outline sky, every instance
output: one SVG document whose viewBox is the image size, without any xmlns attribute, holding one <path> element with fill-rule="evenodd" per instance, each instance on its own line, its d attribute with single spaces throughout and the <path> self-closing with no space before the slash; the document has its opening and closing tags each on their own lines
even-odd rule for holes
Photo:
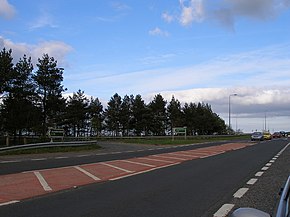
<svg viewBox="0 0 290 217">
<path fill-rule="evenodd" d="M 68 95 L 81 89 L 88 96 L 98 97 L 105 105 L 116 92 L 121 96 L 140 94 L 147 104 L 159 93 L 169 102 L 173 96 L 183 104 L 191 102 L 202 102 L 210 104 L 214 111 L 229 124 L 229 106 L 230 104 L 231 127 L 246 132 L 260 131 L 266 129 L 272 132 L 281 130 L 290 131 L 290 0 L 137 0 L 69 0 L 24 0 L 0 0 L 0 48 L 12 49 L 15 63 L 25 54 L 32 57 L 34 64 L 46 53 L 58 60 L 58 67 L 64 67 L 64 87 L 68 89 L 65 94 Z"/>
</svg>

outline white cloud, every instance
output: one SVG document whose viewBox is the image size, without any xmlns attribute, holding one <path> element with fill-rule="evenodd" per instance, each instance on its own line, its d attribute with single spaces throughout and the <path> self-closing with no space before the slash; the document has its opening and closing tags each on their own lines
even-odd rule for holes
<svg viewBox="0 0 290 217">
<path fill-rule="evenodd" d="M 174 17 L 168 13 L 166 12 L 165 11 L 162 15 L 162 17 L 167 23 L 171 23 L 174 19 Z"/>
<path fill-rule="evenodd" d="M 216 21 L 224 26 L 229 29 L 234 29 L 235 21 L 240 17 L 244 17 L 249 19 L 264 20 L 268 20 L 277 16 L 283 11 L 288 9 L 290 6 L 290 0 L 225 0 L 214 1 L 210 0 L 179 0 L 181 9 L 180 14 L 180 22 L 183 26 L 187 26 L 195 22 L 201 22 L 207 20 Z"/>
<path fill-rule="evenodd" d="M 15 15 L 15 11 L 14 7 L 10 4 L 9 4 L 7 0 L 0 0 L 0 16 L 4 17 L 6 19 L 10 19 Z"/>
<path fill-rule="evenodd" d="M 52 15 L 46 12 L 43 12 L 41 16 L 31 24 L 30 25 L 30 30 L 31 30 L 47 27 L 52 28 L 56 28 L 58 27 L 55 23 L 54 19 Z"/>
<path fill-rule="evenodd" d="M 203 0 L 189 0 L 191 1 L 180 0 L 181 12 L 180 19 L 180 23 L 185 26 L 186 26 L 192 23 L 193 22 L 200 22 L 204 20 L 205 14 Z"/>
<path fill-rule="evenodd" d="M 165 37 L 169 36 L 169 33 L 166 31 L 160 29 L 160 28 L 157 27 L 149 31 L 149 35 L 156 36 L 165 36 Z"/>
<path fill-rule="evenodd" d="M 15 62 L 16 62 L 26 54 L 27 56 L 31 56 L 34 64 L 36 63 L 38 58 L 42 58 L 43 54 L 48 54 L 56 59 L 60 65 L 66 65 L 66 63 L 65 58 L 68 53 L 72 51 L 72 47 L 69 45 L 59 41 L 44 41 L 34 45 L 23 43 L 15 43 L 8 39 L 6 39 L 0 36 L 0 47 L 1 51 L 4 47 L 7 49 L 12 49 L 12 54 Z"/>
</svg>

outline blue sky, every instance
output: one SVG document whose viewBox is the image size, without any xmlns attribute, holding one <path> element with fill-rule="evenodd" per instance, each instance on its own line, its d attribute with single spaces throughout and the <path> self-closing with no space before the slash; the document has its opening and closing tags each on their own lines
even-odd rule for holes
<svg viewBox="0 0 290 217">
<path fill-rule="evenodd" d="M 272 131 L 279 130 L 290 130 L 290 21 L 290 0 L 162 0 L 158 1 L 148 0 L 106 0 L 67 1 L 61 0 L 27 0 L 23 1 L 11 0 L 0 0 L 0 47 L 12 48 L 15 61 L 25 54 L 32 56 L 35 63 L 45 52 L 57 59 L 60 67 L 64 67 L 64 86 L 69 89 L 66 94 L 82 89 L 87 95 L 100 98 L 104 105 L 115 92 L 121 95 L 140 94 L 148 102 L 159 92 L 168 102 L 173 95 L 182 102 L 205 102 L 211 104 L 214 111 L 228 122 L 228 105 L 229 95 L 237 92 L 237 96 L 231 97 L 233 126 L 246 132 L 263 129 L 266 115 L 267 128 Z"/>
</svg>

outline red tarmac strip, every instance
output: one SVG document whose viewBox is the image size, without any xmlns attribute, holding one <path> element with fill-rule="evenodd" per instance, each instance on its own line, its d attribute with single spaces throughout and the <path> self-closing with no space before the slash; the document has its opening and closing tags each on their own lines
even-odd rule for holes
<svg viewBox="0 0 290 217">
<path fill-rule="evenodd" d="M 49 193 L 63 190 L 92 183 L 103 182 L 111 180 L 115 180 L 126 177 L 143 173 L 173 165 L 186 161 L 191 160 L 208 157 L 226 152 L 251 146 L 253 144 L 247 143 L 229 143 L 223 145 L 196 149 L 192 150 L 158 154 L 144 157 L 133 158 L 125 160 L 118 160 L 75 166 L 58 168 L 42 170 L 32 171 L 15 174 L 4 175 L 0 176 L 0 205 L 6 205 L 29 198 Z"/>
</svg>

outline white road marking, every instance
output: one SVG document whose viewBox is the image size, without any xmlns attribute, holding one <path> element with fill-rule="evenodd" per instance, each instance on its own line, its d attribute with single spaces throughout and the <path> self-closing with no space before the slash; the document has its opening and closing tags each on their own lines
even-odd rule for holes
<svg viewBox="0 0 290 217">
<path fill-rule="evenodd" d="M 13 163 L 22 162 L 19 160 L 9 160 L 11 161 L 7 160 L 9 161 L 0 161 L 1 164 L 8 163 Z"/>
<path fill-rule="evenodd" d="M 215 217 L 226 217 L 229 212 L 233 209 L 234 205 L 235 204 L 225 204 L 212 216 Z"/>
<path fill-rule="evenodd" d="M 3 206 L 12 204 L 20 202 L 21 201 L 15 200 L 11 201 L 9 201 L 4 203 L 0 203 L 0 206 Z"/>
<path fill-rule="evenodd" d="M 78 166 L 74 166 L 74 168 L 78 170 L 91 178 L 96 181 L 102 180 L 101 179 L 95 176 L 82 168 Z"/>
<path fill-rule="evenodd" d="M 113 165 L 106 163 L 101 162 L 100 164 L 113 168 L 123 171 L 129 173 L 133 173 L 134 171 L 127 170 Z"/>
<path fill-rule="evenodd" d="M 78 155 L 75 157 L 86 157 L 91 156 L 89 154 L 86 154 L 82 155 Z"/>
<path fill-rule="evenodd" d="M 264 172 L 258 172 L 254 175 L 257 176 L 262 176 Z"/>
<path fill-rule="evenodd" d="M 250 189 L 248 188 L 240 188 L 234 195 L 233 194 L 234 198 L 240 198 Z"/>
<path fill-rule="evenodd" d="M 269 169 L 269 167 L 263 167 L 261 170 L 265 171 Z"/>
<path fill-rule="evenodd" d="M 254 178 L 250 179 L 247 183 L 248 185 L 252 185 L 256 183 L 258 179 Z"/>
<path fill-rule="evenodd" d="M 143 171 L 138 172 L 129 174 L 122 176 L 110 179 L 108 180 L 112 181 L 121 179 L 136 175 L 145 173 L 159 169 L 168 167 L 180 164 L 179 162 L 177 163 L 175 163 L 162 166 L 158 167 L 157 167 Z"/>
<path fill-rule="evenodd" d="M 180 160 L 184 161 L 188 159 L 174 157 L 167 156 L 153 155 L 154 157 L 163 158 L 171 159 Z"/>
<path fill-rule="evenodd" d="M 126 160 L 122 160 L 120 161 L 125 162 L 138 165 L 146 166 L 150 167 L 154 167 L 156 166 L 144 163 L 137 162 Z"/>
<path fill-rule="evenodd" d="M 48 184 L 44 178 L 40 173 L 40 172 L 35 171 L 34 173 L 35 175 L 38 179 L 40 183 L 45 191 L 52 191 L 52 189 Z"/>
<path fill-rule="evenodd" d="M 176 153 L 166 153 L 169 155 L 179 156 L 184 157 L 193 157 L 193 155 L 185 154 L 181 154 L 174 152 Z"/>
<path fill-rule="evenodd" d="M 272 160 L 277 160 L 277 158 L 275 157 L 273 157 Z"/>
<path fill-rule="evenodd" d="M 31 161 L 38 161 L 47 160 L 47 158 L 39 158 L 35 159 L 31 159 Z"/>
<path fill-rule="evenodd" d="M 272 165 L 272 163 L 267 163 L 266 166 L 268 166 L 268 167 Z"/>
<path fill-rule="evenodd" d="M 173 162 L 164 160 L 149 158 L 144 158 L 146 157 L 142 158 L 142 159 L 154 161 L 168 163 L 175 163 Z"/>
<path fill-rule="evenodd" d="M 273 163 L 275 162 L 275 160 L 271 160 L 268 162 Z"/>
<path fill-rule="evenodd" d="M 59 157 L 55 157 L 55 159 L 65 159 L 69 158 L 65 156 L 61 156 Z"/>
</svg>

